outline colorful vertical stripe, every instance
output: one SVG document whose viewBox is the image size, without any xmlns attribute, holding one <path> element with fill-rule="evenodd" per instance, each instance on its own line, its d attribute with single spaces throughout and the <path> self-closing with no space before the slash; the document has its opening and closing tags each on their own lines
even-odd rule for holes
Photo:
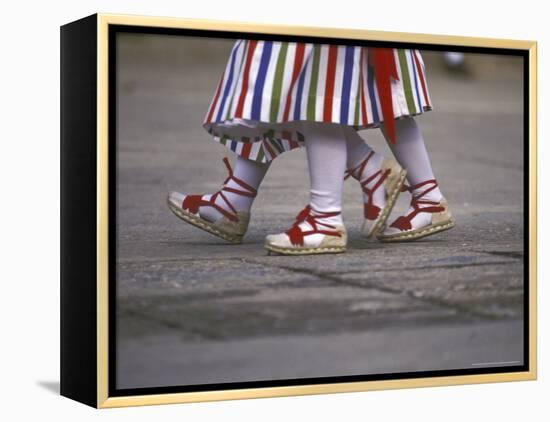
<svg viewBox="0 0 550 422">
<path fill-rule="evenodd" d="M 302 146 L 303 138 L 298 130 L 290 130 L 285 126 L 290 122 L 306 120 L 351 125 L 358 129 L 378 126 L 383 120 L 374 72 L 370 64 L 368 47 L 250 40 L 239 40 L 234 45 L 205 117 L 204 126 L 218 141 L 244 157 L 263 162 L 270 161 L 283 152 Z M 399 79 L 392 82 L 392 90 L 394 117 L 414 116 L 432 108 L 423 61 L 420 52 L 416 50 L 394 49 L 394 56 Z M 242 124 L 247 130 L 241 134 L 237 128 Z M 256 127 L 258 132 L 251 136 L 250 129 Z"/>
</svg>

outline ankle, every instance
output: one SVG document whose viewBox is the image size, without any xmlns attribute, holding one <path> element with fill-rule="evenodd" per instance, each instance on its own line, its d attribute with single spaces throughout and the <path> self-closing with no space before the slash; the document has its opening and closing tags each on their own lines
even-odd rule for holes
<svg viewBox="0 0 550 422">
<path fill-rule="evenodd" d="M 342 207 L 341 194 L 333 190 L 326 190 L 310 189 L 310 201 L 309 206 L 311 210 L 320 216 L 325 215 L 336 213 L 340 214 Z"/>
<path fill-rule="evenodd" d="M 423 196 L 422 199 L 429 201 L 438 202 L 439 202 L 443 199 L 443 195 L 438 187 Z M 420 189 L 418 193 L 422 193 Z M 414 192 L 413 195 L 415 194 Z"/>
<path fill-rule="evenodd" d="M 441 191 L 437 182 L 435 179 L 430 179 L 426 180 L 413 184 L 409 181 L 411 183 L 409 191 L 410 191 L 413 198 L 417 198 L 426 201 L 440 202 L 443 198 Z"/>
<path fill-rule="evenodd" d="M 348 166 L 347 173 L 360 182 L 363 182 L 378 171 L 379 171 L 383 164 L 384 156 L 370 149 L 369 152 L 363 156 L 362 156 L 360 160 L 356 160 Z"/>
<path fill-rule="evenodd" d="M 317 221 L 327 224 L 334 225 L 343 225 L 343 220 L 341 210 L 321 211 L 317 209 L 310 205 L 310 212 L 312 216 L 314 216 Z"/>
<path fill-rule="evenodd" d="M 224 194 L 227 200 L 234 208 L 238 212 L 249 212 L 251 208 L 254 201 L 255 197 L 250 196 L 246 196 L 230 191 L 225 191 Z M 232 180 L 229 180 L 224 186 L 224 188 L 234 189 L 239 190 L 243 190 L 240 186 Z M 217 204 L 225 208 L 228 208 L 228 203 L 219 196 L 216 201 Z"/>
</svg>

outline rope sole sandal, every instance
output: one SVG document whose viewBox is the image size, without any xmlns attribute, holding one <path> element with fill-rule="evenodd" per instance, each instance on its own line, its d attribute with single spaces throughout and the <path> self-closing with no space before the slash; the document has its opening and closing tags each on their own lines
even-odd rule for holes
<svg viewBox="0 0 550 422">
<path fill-rule="evenodd" d="M 253 198 L 257 194 L 256 190 L 234 175 L 228 159 L 224 157 L 223 161 L 228 170 L 229 175 L 224 182 L 224 186 L 231 180 L 243 189 L 242 190 L 225 186 L 220 190 L 212 195 L 209 199 L 204 199 L 205 195 L 187 195 L 176 192 L 170 192 L 167 198 L 167 204 L 169 209 L 180 219 L 194 226 L 229 242 L 237 244 L 241 243 L 249 225 L 250 215 L 248 212 L 238 212 L 227 198 L 224 192 L 228 192 Z M 200 207 L 213 207 L 223 216 L 215 221 L 209 221 L 201 217 L 199 210 Z M 225 203 L 228 209 L 216 204 L 216 198 L 221 198 Z"/>
<path fill-rule="evenodd" d="M 455 226 L 455 222 L 450 211 L 447 201 L 443 199 L 439 202 L 421 199 L 426 194 L 437 187 L 437 182 L 432 179 L 411 187 L 407 187 L 403 190 L 413 191 L 426 185 L 431 184 L 432 186 L 419 194 L 413 196 L 411 203 L 412 211 L 405 215 L 399 217 L 377 237 L 381 242 L 403 242 L 416 240 L 422 238 L 451 229 Z M 428 223 L 418 227 L 413 226 L 412 221 L 419 213 L 427 213 L 431 214 Z"/>
<path fill-rule="evenodd" d="M 375 237 L 382 231 L 391 212 L 395 204 L 405 182 L 406 172 L 396 161 L 390 158 L 384 158 L 380 170 L 369 176 L 364 180 L 359 182 L 368 201 L 364 203 L 364 218 L 361 230 L 362 236 L 369 239 Z M 369 155 L 355 168 L 346 172 L 345 179 L 351 176 L 358 180 L 360 180 L 370 158 L 375 154 L 372 150 Z M 386 201 L 383 207 L 379 207 L 373 203 L 373 195 L 380 188 L 384 188 Z M 374 181 L 376 181 L 371 188 L 366 187 Z"/>
<path fill-rule="evenodd" d="M 319 219 L 337 216 L 341 212 L 325 213 L 313 211 L 310 206 L 306 206 L 298 215 L 295 222 L 291 228 L 283 233 L 267 236 L 264 247 L 268 250 L 268 254 L 291 255 L 305 255 L 342 253 L 346 251 L 347 237 L 347 233 L 344 225 L 334 225 L 318 221 Z M 306 240 L 307 236 L 312 236 L 312 238 Z"/>
</svg>

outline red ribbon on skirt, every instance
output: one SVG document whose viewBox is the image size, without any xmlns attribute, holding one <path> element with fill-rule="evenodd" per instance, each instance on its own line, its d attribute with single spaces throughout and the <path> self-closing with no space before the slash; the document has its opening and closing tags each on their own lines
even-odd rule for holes
<svg viewBox="0 0 550 422">
<path fill-rule="evenodd" d="M 370 48 L 371 58 L 374 68 L 376 84 L 379 96 L 386 133 L 389 140 L 392 144 L 396 144 L 396 138 L 393 107 L 391 84 L 391 78 L 399 80 L 394 57 L 393 49 L 389 48 Z"/>
</svg>

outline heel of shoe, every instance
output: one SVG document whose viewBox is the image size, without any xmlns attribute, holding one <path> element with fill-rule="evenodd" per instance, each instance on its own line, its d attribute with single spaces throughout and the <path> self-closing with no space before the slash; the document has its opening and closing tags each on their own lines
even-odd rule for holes
<svg viewBox="0 0 550 422">
<path fill-rule="evenodd" d="M 454 228 L 455 226 L 455 222 L 449 209 L 448 202 L 444 199 L 438 204 L 445 209 L 442 211 L 432 213 L 430 224 L 422 227 L 401 232 L 394 230 L 394 232 L 389 232 L 387 231 L 376 237 L 383 242 L 400 242 L 413 241 L 419 239 Z"/>
<path fill-rule="evenodd" d="M 226 218 L 223 218 L 213 223 L 215 227 L 222 231 L 228 235 L 233 237 L 242 239 L 245 234 L 246 234 L 250 219 L 250 214 L 243 212 L 237 212 L 238 220 L 239 221 L 235 222 L 231 221 Z"/>
<path fill-rule="evenodd" d="M 445 198 L 440 202 L 440 206 L 444 207 L 444 210 L 439 212 L 432 215 L 432 225 L 439 225 L 444 223 L 451 222 L 452 222 L 454 226 L 454 220 L 448 204 Z"/>
<path fill-rule="evenodd" d="M 385 158 L 383 162 L 382 169 L 383 172 L 390 170 L 390 172 L 388 176 L 384 182 L 384 187 L 389 198 L 393 194 L 396 187 L 400 191 L 403 184 L 404 184 L 406 175 L 406 170 L 401 167 L 397 161 L 391 158 Z"/>
<path fill-rule="evenodd" d="M 395 204 L 405 182 L 406 174 L 406 170 L 401 167 L 396 161 L 390 158 L 384 158 L 381 171 L 384 173 L 390 171 L 383 184 L 385 190 L 387 199 L 386 206 L 382 209 L 381 214 L 374 225 L 369 229 L 364 220 L 361 230 L 362 236 L 368 239 L 376 238 L 384 228 L 387 220 Z"/>
</svg>

